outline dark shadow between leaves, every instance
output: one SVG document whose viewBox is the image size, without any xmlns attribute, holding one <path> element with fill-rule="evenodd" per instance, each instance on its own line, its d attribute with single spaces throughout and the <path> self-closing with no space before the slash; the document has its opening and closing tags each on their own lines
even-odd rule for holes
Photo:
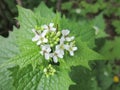
<svg viewBox="0 0 120 90">
<path fill-rule="evenodd" d="M 81 66 L 75 66 L 71 67 L 71 69 L 70 76 L 72 81 L 76 83 L 75 85 L 71 85 L 69 88 L 69 90 L 93 90 L 89 88 L 91 88 L 91 82 L 92 74 L 90 70 Z"/>
</svg>

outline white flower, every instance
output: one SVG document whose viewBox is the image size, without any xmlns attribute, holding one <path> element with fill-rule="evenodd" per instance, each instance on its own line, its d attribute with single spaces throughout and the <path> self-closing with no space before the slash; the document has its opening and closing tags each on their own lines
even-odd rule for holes
<svg viewBox="0 0 120 90">
<path fill-rule="evenodd" d="M 64 43 L 60 43 L 59 45 L 56 45 L 56 50 L 59 50 L 59 53 L 63 55 L 64 55 L 64 50 L 66 46 Z"/>
<path fill-rule="evenodd" d="M 58 61 L 58 57 L 61 58 L 63 58 L 63 55 L 59 52 L 61 51 L 57 50 L 55 52 L 51 54 L 51 58 L 52 57 L 54 62 L 57 63 Z"/>
<path fill-rule="evenodd" d="M 47 43 L 48 41 L 49 40 L 45 38 L 46 33 L 47 33 L 45 29 L 40 35 L 37 31 L 34 30 L 36 29 L 32 29 L 32 30 L 35 35 L 32 39 L 32 41 L 37 41 L 37 45 L 40 45 L 42 43 Z"/>
<path fill-rule="evenodd" d="M 68 30 L 62 30 L 62 35 L 65 36 L 69 35 L 70 31 Z"/>
<path fill-rule="evenodd" d="M 66 45 L 66 50 L 68 50 L 71 56 L 74 56 L 74 51 L 78 50 L 77 49 L 77 47 L 74 47 L 72 42 L 71 44 L 70 42 L 70 45 Z"/>
<path fill-rule="evenodd" d="M 50 45 L 43 45 L 40 47 L 43 49 L 39 52 L 43 55 L 45 55 L 45 59 L 48 60 L 49 60 L 50 56 L 50 54 L 51 50 Z"/>
<path fill-rule="evenodd" d="M 39 36 L 39 40 L 37 36 L 36 39 L 38 39 L 37 45 L 39 45 L 43 43 L 47 43 L 48 41 L 47 37 L 46 39 L 45 37 L 45 33 L 41 33 Z"/>
<path fill-rule="evenodd" d="M 70 37 L 68 37 L 68 36 L 70 32 L 69 30 L 62 30 L 62 35 L 63 35 L 60 40 L 61 41 L 59 42 L 70 41 L 74 40 L 74 36 Z"/>
<path fill-rule="evenodd" d="M 80 14 L 81 13 L 81 9 L 78 8 L 75 10 L 77 14 Z"/>
<path fill-rule="evenodd" d="M 55 32 L 56 30 L 56 28 L 54 28 L 54 23 L 50 23 L 49 25 L 44 25 L 41 27 L 45 30 L 51 31 Z"/>
</svg>

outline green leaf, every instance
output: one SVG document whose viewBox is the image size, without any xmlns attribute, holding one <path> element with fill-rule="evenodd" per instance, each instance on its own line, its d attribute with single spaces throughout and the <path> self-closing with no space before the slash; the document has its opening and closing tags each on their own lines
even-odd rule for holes
<svg viewBox="0 0 120 90">
<path fill-rule="evenodd" d="M 106 42 L 100 51 L 100 53 L 106 57 L 106 58 L 111 60 L 116 59 L 120 59 L 120 54 L 119 56 L 120 50 L 120 37 L 115 37 L 115 39 L 113 40 L 107 40 Z"/>
<path fill-rule="evenodd" d="M 110 90 L 108 89 L 112 87 L 111 86 L 113 83 L 113 76 L 112 76 L 113 74 L 113 70 L 111 66 L 111 63 L 106 64 L 106 61 L 97 61 L 95 70 L 96 76 L 98 83 L 102 90 Z M 111 88 L 111 90 L 112 90 L 112 89 Z"/>
<path fill-rule="evenodd" d="M 57 69 L 57 73 L 56 71 L 55 75 L 47 77 L 45 75 L 43 72 L 43 71 L 40 70 L 40 68 L 33 69 L 31 65 L 29 65 L 21 69 L 17 66 L 9 69 L 12 73 L 11 76 L 13 77 L 14 81 L 13 85 L 15 86 L 15 89 L 20 90 L 24 90 L 22 89 L 27 90 L 68 90 L 70 84 L 71 85 L 73 83 L 70 78 L 68 74 L 68 70 L 64 69 L 61 70 L 59 67 L 59 72 Z"/>
<path fill-rule="evenodd" d="M 54 19 L 55 15 L 52 10 L 53 9 L 48 9 L 50 8 L 46 7 L 46 5 L 42 2 L 38 7 L 34 9 L 35 14 L 37 18 L 37 24 L 39 25 L 46 24 L 50 24 L 48 23 L 53 22 L 53 17 Z"/>
<path fill-rule="evenodd" d="M 89 70 L 83 67 L 79 66 L 73 66 L 75 67 L 71 67 L 71 71 L 70 74 L 71 78 L 75 83 L 76 81 L 76 85 L 72 85 L 70 86 L 70 90 L 100 90 L 100 89 L 97 85 L 97 83 L 94 76 L 93 77 L 93 73 Z"/>
<path fill-rule="evenodd" d="M 114 20 L 112 23 L 112 24 L 116 29 L 114 30 L 118 33 L 116 34 L 120 34 L 120 28 L 119 24 L 120 26 L 120 21 L 118 20 Z"/>
<path fill-rule="evenodd" d="M 71 2 L 66 2 L 62 3 L 62 9 L 65 10 L 70 10 L 72 7 L 73 3 Z"/>
<path fill-rule="evenodd" d="M 2 42 L 0 45 L 0 63 L 1 65 L 4 61 L 5 62 L 16 55 L 20 53 L 18 47 L 18 46 L 15 42 L 16 38 L 14 37 L 16 37 L 15 33 L 11 32 L 10 33 L 8 38 L 3 38 L 5 37 L 0 36 L 0 42 Z"/>
<path fill-rule="evenodd" d="M 103 14 L 99 14 L 101 15 L 96 16 L 94 20 L 93 18 L 93 27 L 95 31 L 96 38 L 103 38 L 107 36 L 108 36 L 105 32 L 105 22 L 103 16 Z"/>
</svg>

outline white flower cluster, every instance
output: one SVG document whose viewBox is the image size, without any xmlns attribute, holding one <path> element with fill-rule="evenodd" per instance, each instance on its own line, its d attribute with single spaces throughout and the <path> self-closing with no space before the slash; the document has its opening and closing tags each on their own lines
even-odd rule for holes
<svg viewBox="0 0 120 90">
<path fill-rule="evenodd" d="M 69 30 L 62 30 L 61 32 L 57 30 L 58 29 L 54 27 L 54 23 L 50 23 L 49 25 L 43 25 L 38 29 L 32 29 L 32 30 L 35 35 L 32 39 L 33 42 L 34 40 L 37 44 L 38 45 L 39 45 L 41 49 L 40 54 L 44 56 L 46 60 L 53 60 L 55 64 L 56 63 L 58 62 L 58 58 L 63 58 L 65 49 L 67 52 L 68 50 L 71 56 L 75 55 L 74 54 L 74 50 L 75 51 L 77 50 L 77 46 L 76 48 L 74 41 L 74 36 L 70 37 L 68 36 L 70 32 Z"/>
</svg>

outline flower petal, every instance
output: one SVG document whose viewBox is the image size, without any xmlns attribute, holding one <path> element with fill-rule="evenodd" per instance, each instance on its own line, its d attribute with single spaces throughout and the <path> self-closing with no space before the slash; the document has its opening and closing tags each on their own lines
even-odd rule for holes
<svg viewBox="0 0 120 90">
<path fill-rule="evenodd" d="M 48 39 L 44 38 L 43 41 L 45 43 L 49 42 L 48 41 Z"/>
<path fill-rule="evenodd" d="M 60 43 L 64 43 L 65 39 L 63 36 L 60 38 Z"/>
<path fill-rule="evenodd" d="M 72 51 L 70 51 L 70 55 L 73 56 L 74 56 L 74 52 Z"/>
<path fill-rule="evenodd" d="M 53 60 L 56 64 L 58 61 L 58 60 L 57 56 L 53 56 Z"/>
<path fill-rule="evenodd" d="M 41 43 L 40 39 L 37 43 L 37 45 L 40 45 Z"/>
<path fill-rule="evenodd" d="M 54 32 L 56 31 L 56 28 L 51 28 L 50 30 Z"/>
<path fill-rule="evenodd" d="M 63 36 L 67 36 L 70 32 L 69 30 L 62 30 L 62 34 Z"/>
<path fill-rule="evenodd" d="M 39 35 L 34 35 L 36 36 L 32 38 L 32 41 L 36 41 L 39 40 Z"/>
<path fill-rule="evenodd" d="M 45 53 L 45 59 L 49 60 L 50 56 L 48 53 Z"/>
<path fill-rule="evenodd" d="M 77 49 L 77 47 L 73 47 L 73 51 L 76 51 Z"/>
<path fill-rule="evenodd" d="M 66 41 L 70 41 L 74 40 L 74 36 L 70 37 L 66 37 Z"/>
<path fill-rule="evenodd" d="M 49 27 L 53 27 L 54 25 L 54 23 L 50 23 L 49 26 Z"/>
<path fill-rule="evenodd" d="M 48 31 L 49 30 L 44 30 L 41 34 L 42 37 L 45 37 Z"/>
</svg>

